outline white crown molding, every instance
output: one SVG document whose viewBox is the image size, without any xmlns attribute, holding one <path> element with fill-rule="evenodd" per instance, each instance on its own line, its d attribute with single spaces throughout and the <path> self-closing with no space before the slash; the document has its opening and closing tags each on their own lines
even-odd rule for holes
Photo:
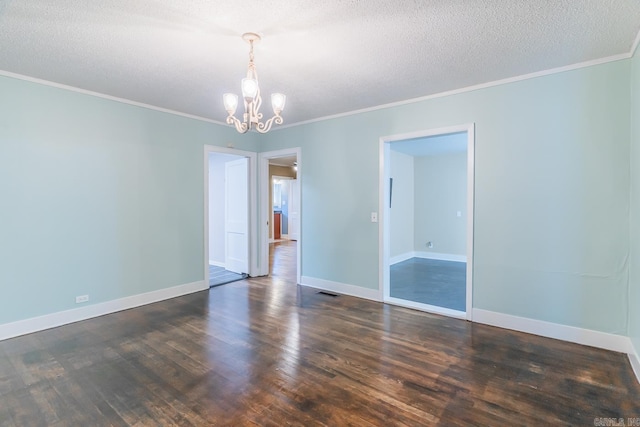
<svg viewBox="0 0 640 427">
<path fill-rule="evenodd" d="M 434 94 L 385 104 L 322 117 L 280 126 L 271 130 L 276 131 L 293 127 L 360 114 L 425 101 L 464 93 L 531 79 L 565 72 L 607 63 L 628 59 L 633 56 L 631 52 L 597 59 L 565 66 L 503 79 Z"/>
<path fill-rule="evenodd" d="M 208 289 L 208 285 L 203 280 L 190 283 L 109 301 L 64 311 L 4 324 L 0 324 L 0 340 L 7 339 L 64 325 L 125 310 Z"/>
<path fill-rule="evenodd" d="M 521 317 L 475 308 L 473 310 L 473 321 L 479 323 L 541 336 L 614 351 L 629 354 L 634 352 L 630 338 L 622 335 L 613 334 L 565 325 L 533 319 Z"/>
<path fill-rule="evenodd" d="M 494 81 L 420 97 L 380 105 L 298 122 L 287 125 L 281 125 L 271 130 L 275 131 L 303 125 L 318 122 L 400 106 L 419 102 L 473 91 L 491 87 L 574 70 L 592 66 L 631 58 L 635 52 L 640 41 L 640 30 L 635 39 L 630 52 L 569 65 Z M 22 80 L 92 96 L 166 113 L 229 127 L 225 122 L 219 121 L 134 101 L 53 82 L 6 71 L 0 69 L 0 76 L 8 77 Z"/>
<path fill-rule="evenodd" d="M 300 285 L 318 289 L 361 298 L 371 300 L 378 302 L 382 301 L 382 296 L 379 289 L 373 289 L 337 282 L 305 276 L 301 276 Z"/>
<path fill-rule="evenodd" d="M 192 119 L 206 122 L 224 126 L 228 126 L 226 123 L 199 116 L 172 110 L 122 98 L 83 89 L 46 80 L 23 75 L 2 70 L 0 70 L 0 76 L 8 77 L 55 88 L 113 101 L 156 111 L 170 114 Z"/>
</svg>

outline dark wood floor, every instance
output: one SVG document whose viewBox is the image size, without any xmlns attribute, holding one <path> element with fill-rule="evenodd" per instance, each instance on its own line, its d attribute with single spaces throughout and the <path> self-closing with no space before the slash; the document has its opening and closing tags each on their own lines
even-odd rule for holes
<svg viewBox="0 0 640 427">
<path fill-rule="evenodd" d="M 0 426 L 88 426 L 225 425 L 374 426 L 407 425 L 502 426 L 593 425 L 596 417 L 640 417 L 640 390 L 625 355 L 504 330 L 345 296 L 331 297 L 307 288 L 297 289 L 295 282 L 295 243 L 275 244 L 274 277 L 244 280 L 194 294 L 42 332 L 0 342 Z"/>
</svg>

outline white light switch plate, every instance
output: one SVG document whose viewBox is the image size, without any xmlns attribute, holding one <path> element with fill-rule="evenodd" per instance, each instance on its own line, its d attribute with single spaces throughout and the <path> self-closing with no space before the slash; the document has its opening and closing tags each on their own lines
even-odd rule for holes
<svg viewBox="0 0 640 427">
<path fill-rule="evenodd" d="M 378 217 L 377 212 L 371 212 L 371 222 L 374 223 L 378 222 Z"/>
</svg>

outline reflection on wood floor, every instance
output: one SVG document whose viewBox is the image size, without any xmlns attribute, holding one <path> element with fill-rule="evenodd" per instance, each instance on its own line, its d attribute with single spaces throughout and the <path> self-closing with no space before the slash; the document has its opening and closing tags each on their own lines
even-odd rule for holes
<svg viewBox="0 0 640 427">
<path fill-rule="evenodd" d="M 280 240 L 269 245 L 270 276 L 275 279 L 276 278 L 284 283 L 295 283 L 297 275 L 296 267 L 297 257 L 297 242 L 292 240 Z"/>
<path fill-rule="evenodd" d="M 414 425 L 593 425 L 595 417 L 640 417 L 640 390 L 625 355 L 419 312 L 346 296 L 331 297 L 303 287 L 297 300 L 294 243 L 273 245 L 273 276 L 240 281 L 182 297 L 46 331 L 0 342 L 0 426 L 15 426 L 237 425 L 362 426 Z"/>
</svg>

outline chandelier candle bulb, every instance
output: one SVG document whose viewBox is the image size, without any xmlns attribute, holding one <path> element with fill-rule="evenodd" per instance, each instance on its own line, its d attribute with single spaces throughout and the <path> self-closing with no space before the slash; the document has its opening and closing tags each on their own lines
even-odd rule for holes
<svg viewBox="0 0 640 427">
<path fill-rule="evenodd" d="M 235 112 L 237 108 L 238 102 L 238 96 L 234 94 L 230 93 L 226 93 L 223 95 L 223 99 L 225 110 L 230 114 L 228 115 L 233 115 Z"/>
<path fill-rule="evenodd" d="M 275 113 L 278 114 L 284 109 L 285 104 L 286 100 L 286 96 L 283 94 L 279 93 L 275 93 L 271 95 L 271 97 L 272 107 Z"/>
<path fill-rule="evenodd" d="M 243 96 L 248 102 L 252 102 L 256 96 L 258 92 L 258 83 L 256 80 L 249 78 L 243 78 L 241 86 Z"/>
<path fill-rule="evenodd" d="M 260 133 L 265 133 L 269 131 L 274 123 L 279 124 L 283 124 L 283 119 L 280 114 L 284 108 L 286 100 L 286 96 L 281 93 L 275 93 L 271 95 L 271 100 L 274 116 L 265 122 L 261 121 L 263 114 L 259 112 L 262 103 L 256 69 L 254 62 L 253 45 L 262 39 L 259 35 L 254 33 L 245 33 L 242 37 L 250 46 L 247 77 L 241 80 L 241 88 L 245 109 L 242 122 L 234 116 L 238 103 L 238 95 L 227 93 L 223 95 L 223 101 L 224 107 L 228 114 L 226 123 L 233 124 L 239 133 L 245 133 L 253 127 Z"/>
</svg>

